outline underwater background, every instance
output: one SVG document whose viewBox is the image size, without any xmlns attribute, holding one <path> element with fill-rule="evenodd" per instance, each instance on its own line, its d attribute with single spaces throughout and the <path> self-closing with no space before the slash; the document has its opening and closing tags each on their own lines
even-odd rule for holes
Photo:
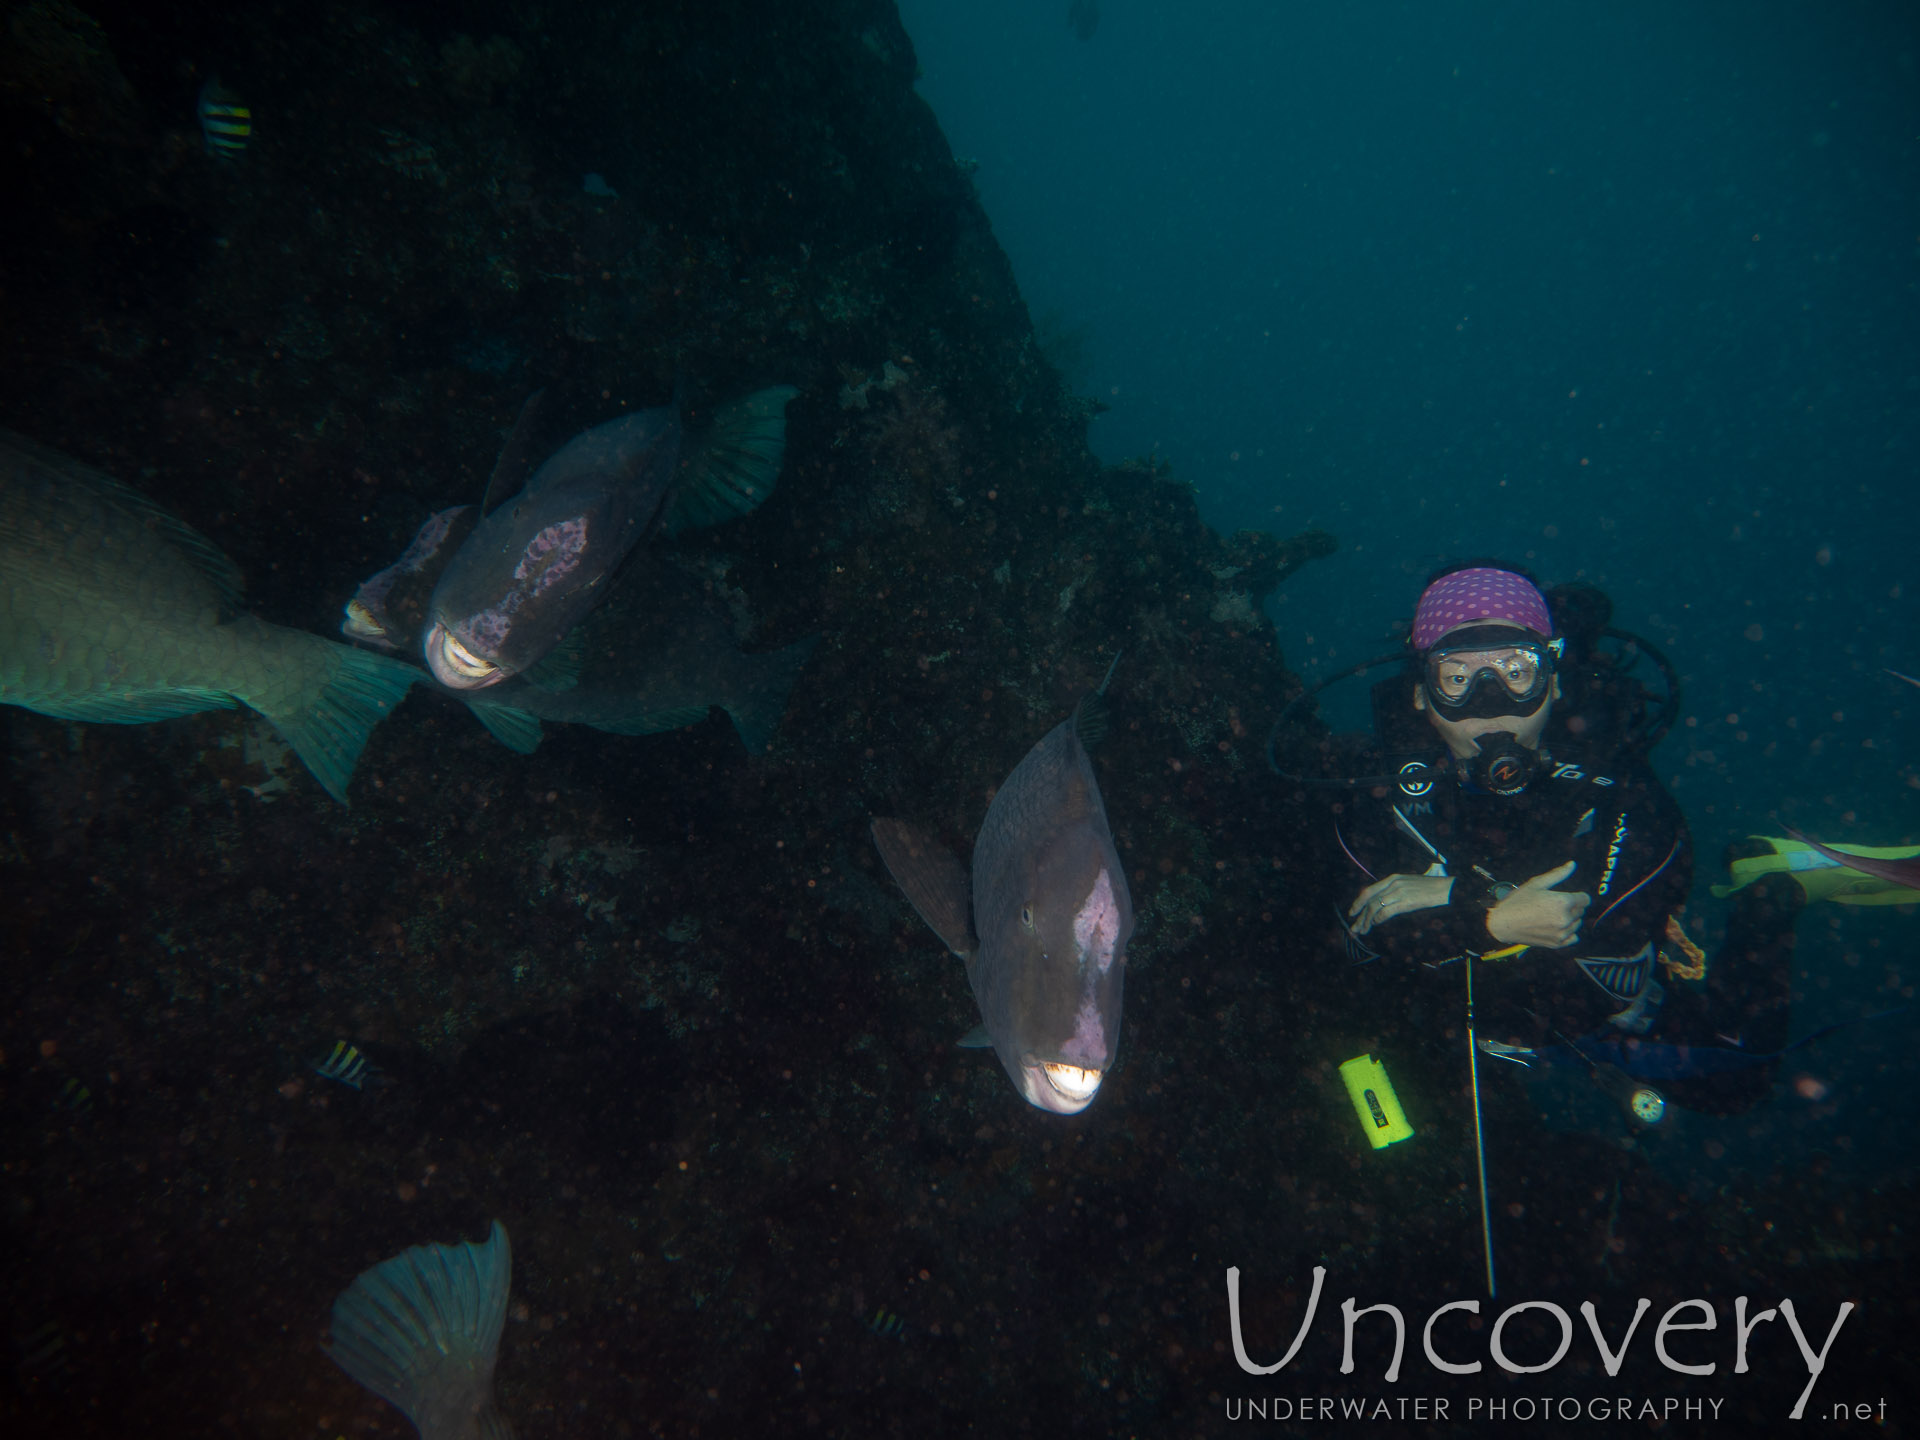
<svg viewBox="0 0 1920 1440">
<path fill-rule="evenodd" d="M 1321 525 L 1342 535 L 1342 550 L 1271 603 L 1290 663 L 1310 682 L 1398 646 L 1423 576 L 1445 560 L 1497 555 L 1552 582 L 1585 579 L 1609 592 L 1618 624 L 1661 646 L 1681 673 L 1687 714 L 1655 764 L 1693 826 L 1701 891 L 1726 841 L 1790 824 L 1827 837 L 1897 845 L 1913 839 L 1920 695 L 1886 670 L 1913 672 L 1920 640 L 1911 569 L 1920 520 L 1919 208 L 1920 35 L 1908 6 L 1358 6 L 1316 11 L 1254 3 L 1103 5 L 1090 41 L 1028 4 L 908 4 L 929 96 L 957 153 L 979 159 L 977 182 L 1032 309 L 1080 388 L 1113 406 L 1089 432 L 1101 455 L 1166 454 L 1217 527 Z M 1883 1007 L 1912 983 L 1906 920 L 1858 911 L 1802 930 L 1811 985 L 1800 1012 L 1820 1023 Z M 1895 1133 L 1915 1117 L 1905 1090 L 1859 1068 L 1846 1085 Z M 1344 729 L 1368 724 L 1365 682 L 1329 690 L 1322 713 Z M 1905 1146 L 1870 1165 L 1878 1177 L 1920 1153 Z M 1849 1035 L 1879 1062 L 1888 1033 Z M 1825 1116 L 1799 1142 L 1821 1145 Z"/>
<path fill-rule="evenodd" d="M 1690 922 L 1710 951 L 1726 908 L 1706 895 L 1725 841 L 1794 826 L 1829 842 L 1920 844 L 1920 690 L 1912 590 L 1920 381 L 1920 105 L 1911 7 L 976 3 L 328 4 L 293 10 L 11 0 L 0 15 L 0 424 L 136 487 L 234 558 L 255 614 L 320 635 L 433 510 L 477 500 L 527 393 L 544 386 L 576 429 L 630 410 L 790 383 L 784 474 L 754 515 L 674 539 L 669 554 L 754 654 L 813 643 L 767 753 L 749 755 L 724 714 L 648 737 L 553 724 L 532 755 L 513 754 L 449 699 L 420 689 L 373 733 L 340 807 L 246 711 L 110 727 L 0 710 L 0 1193 L 6 1435 L 400 1435 L 408 1428 L 320 1351 L 334 1295 L 402 1246 L 511 1231 L 515 1263 L 498 1401 L 521 1435 L 1216 1434 L 1247 1395 L 1414 1395 L 1477 1395 L 1724 1396 L 1724 1422 L 1769 1434 L 1806 1380 L 1789 1335 L 1763 1330 L 1755 1374 L 1731 1375 L 1731 1300 L 1794 1297 L 1815 1336 L 1854 1300 L 1814 1402 L 1888 1400 L 1883 1429 L 1912 1427 L 1913 1014 L 1858 1024 L 1795 1054 L 1761 1110 L 1637 1136 L 1594 1090 L 1482 1077 L 1502 1295 L 1630 1310 L 1702 1295 L 1724 1312 L 1708 1380 L 1657 1366 L 1644 1332 L 1618 1381 L 1585 1343 L 1551 1375 L 1381 1378 L 1389 1343 L 1363 1327 L 1354 1374 L 1340 1374 L 1339 1299 L 1428 1310 L 1482 1292 L 1471 1106 L 1454 1018 L 1404 1009 L 1330 947 L 1312 805 L 1266 769 L 1267 727 L 1303 686 L 1395 646 L 1425 573 L 1442 559 L 1488 554 L 1600 587 L 1680 673 L 1685 717 L 1652 758 L 1691 822 L 1699 857 Z M 912 815 L 964 852 L 992 791 L 1123 653 L 1095 766 L 1138 913 L 1120 1061 L 1084 1115 L 1042 1115 L 959 1038 L 978 1018 L 961 969 L 900 898 L 867 837 L 874 814 Z M 1912 999 L 1914 907 L 1820 907 L 1802 918 L 1795 1034 Z M 1388 1060 L 1418 1137 L 1368 1152 L 1334 1068 L 1368 1049 Z M 1223 1276 L 1241 1267 L 1249 1349 L 1270 1363 L 1291 1339 L 1316 1264 L 1329 1269 L 1317 1327 L 1286 1372 L 1255 1380 L 1233 1361 Z M 214 92 L 252 112 L 237 150 L 196 108 Z M 1334 729 L 1365 724 L 1365 681 L 1325 694 Z M 344 1042 L 378 1072 L 356 1088 L 331 1061 Z"/>
</svg>

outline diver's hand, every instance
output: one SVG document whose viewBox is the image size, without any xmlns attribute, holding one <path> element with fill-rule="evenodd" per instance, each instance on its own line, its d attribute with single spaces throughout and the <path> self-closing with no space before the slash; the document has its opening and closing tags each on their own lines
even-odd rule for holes
<svg viewBox="0 0 1920 1440">
<path fill-rule="evenodd" d="M 1551 888 L 1570 876 L 1576 864 L 1570 861 L 1524 882 L 1487 911 L 1486 928 L 1493 938 L 1507 944 L 1522 944 L 1547 948 L 1566 948 L 1578 939 L 1580 923 L 1593 898 L 1585 892 L 1559 892 Z"/>
<path fill-rule="evenodd" d="M 1393 874 L 1363 889 L 1348 910 L 1352 933 L 1363 936 L 1380 922 L 1412 911 L 1443 906 L 1449 902 L 1453 877 Z"/>
</svg>

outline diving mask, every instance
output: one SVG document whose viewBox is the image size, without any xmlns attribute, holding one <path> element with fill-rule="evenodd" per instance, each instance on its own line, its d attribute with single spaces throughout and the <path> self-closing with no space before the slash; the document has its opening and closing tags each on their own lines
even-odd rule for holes
<svg viewBox="0 0 1920 1440">
<path fill-rule="evenodd" d="M 1548 697 L 1563 641 L 1546 639 L 1531 631 L 1504 625 L 1483 625 L 1457 630 L 1427 652 L 1423 658 L 1422 685 L 1429 703 L 1446 720 L 1532 716 Z"/>
</svg>

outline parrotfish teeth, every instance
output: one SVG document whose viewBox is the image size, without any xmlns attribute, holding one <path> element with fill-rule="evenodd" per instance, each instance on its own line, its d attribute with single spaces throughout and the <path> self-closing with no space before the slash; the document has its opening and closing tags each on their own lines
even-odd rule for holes
<svg viewBox="0 0 1920 1440">
<path fill-rule="evenodd" d="M 430 670 L 441 683 L 456 689 L 470 690 L 487 686 L 505 677 L 499 666 L 474 654 L 442 625 L 435 625 L 429 634 L 424 649 Z"/>
<path fill-rule="evenodd" d="M 1089 1097 L 1098 1089 L 1102 1079 L 1102 1072 L 1058 1063 L 1048 1063 L 1042 1067 L 1045 1077 L 1053 1088 L 1071 1100 L 1083 1100 Z"/>
<path fill-rule="evenodd" d="M 370 641 L 377 641 L 386 639 L 386 629 L 378 622 L 364 604 L 356 599 L 348 602 L 346 609 L 347 621 L 343 628 L 350 637 Z"/>
</svg>

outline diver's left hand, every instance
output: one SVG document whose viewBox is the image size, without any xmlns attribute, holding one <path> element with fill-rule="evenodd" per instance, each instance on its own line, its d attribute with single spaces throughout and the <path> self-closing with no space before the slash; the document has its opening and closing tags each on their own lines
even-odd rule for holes
<svg viewBox="0 0 1920 1440">
<path fill-rule="evenodd" d="M 1363 889 L 1350 907 L 1348 913 L 1354 935 L 1365 935 L 1379 922 L 1414 911 L 1444 906 L 1449 903 L 1453 877 L 1393 874 Z"/>
</svg>

